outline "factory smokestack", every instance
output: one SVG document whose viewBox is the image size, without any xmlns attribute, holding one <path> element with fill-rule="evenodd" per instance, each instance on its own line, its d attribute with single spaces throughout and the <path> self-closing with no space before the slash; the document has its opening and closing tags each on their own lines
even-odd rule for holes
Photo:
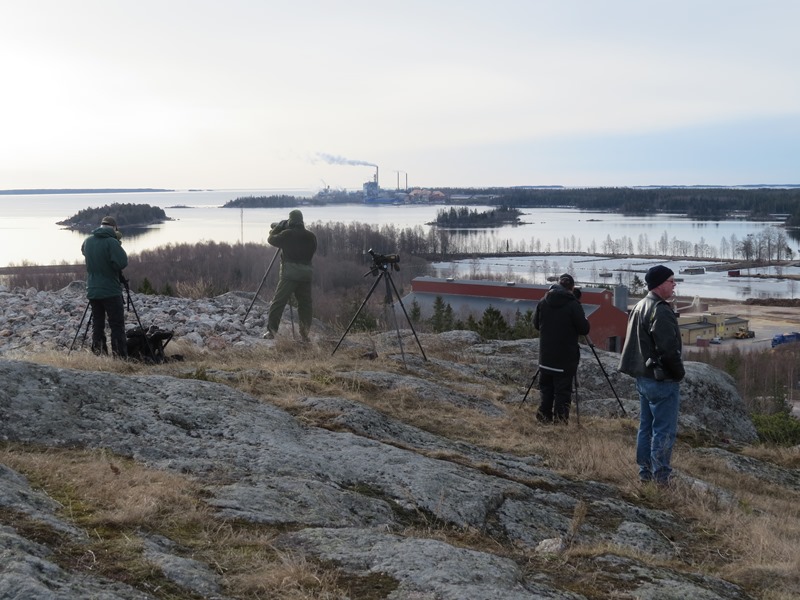
<svg viewBox="0 0 800 600">
<path fill-rule="evenodd" d="M 408 172 L 398 170 L 394 172 L 397 174 L 397 191 L 400 191 L 401 188 L 400 183 L 400 174 L 404 172 L 405 178 L 405 191 L 409 190 L 408 189 Z"/>
<path fill-rule="evenodd" d="M 378 167 L 376 164 L 366 161 L 350 159 L 325 153 L 317 153 L 315 157 L 329 164 L 339 165 L 366 166 L 375 167 L 374 181 L 377 187 L 379 178 Z"/>
</svg>

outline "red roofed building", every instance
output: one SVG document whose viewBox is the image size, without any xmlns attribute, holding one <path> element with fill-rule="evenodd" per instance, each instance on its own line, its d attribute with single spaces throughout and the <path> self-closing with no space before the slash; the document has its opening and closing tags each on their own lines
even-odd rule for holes
<svg viewBox="0 0 800 600">
<path fill-rule="evenodd" d="M 517 312 L 524 314 L 529 310 L 533 311 L 551 286 L 474 280 L 458 280 L 450 278 L 417 277 L 412 280 L 412 291 L 402 299 L 406 309 L 415 301 L 420 308 L 421 316 L 426 319 L 432 317 L 434 303 L 437 297 L 441 297 L 443 302 L 450 305 L 456 318 L 465 319 L 471 314 L 478 320 L 489 305 L 499 310 L 509 324 L 514 324 Z M 620 353 L 625 338 L 627 323 L 627 288 L 618 285 L 614 291 L 603 288 L 581 288 L 581 302 L 591 327 L 590 335 L 591 341 L 597 348 Z"/>
</svg>

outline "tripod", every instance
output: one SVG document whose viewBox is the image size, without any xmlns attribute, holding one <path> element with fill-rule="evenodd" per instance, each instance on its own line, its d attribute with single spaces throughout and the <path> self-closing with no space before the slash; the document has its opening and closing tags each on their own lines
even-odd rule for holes
<svg viewBox="0 0 800 600">
<path fill-rule="evenodd" d="M 244 324 L 261 290 L 264 285 L 275 262 L 277 257 L 282 251 L 281 249 L 277 249 L 272 258 L 265 273 L 243 318 L 242 319 L 242 324 Z M 294 312 L 291 303 L 289 305 L 293 340 L 295 337 Z"/>
<path fill-rule="evenodd" d="M 621 401 L 595 349 L 594 345 L 587 334 L 585 338 L 597 361 L 599 366 L 618 402 L 624 416 L 628 416 Z M 537 369 L 532 379 L 520 404 L 520 406 L 525 403 L 529 393 L 540 373 L 540 368 L 537 367 Z M 578 409 L 578 389 L 577 372 L 574 381 L 575 385 L 576 405 L 576 412 Z"/>
<path fill-rule="evenodd" d="M 540 373 L 540 368 L 537 367 L 537 369 L 531 381 L 521 402 L 520 401 L 520 406 L 526 402 L 528 395 L 537 379 Z"/>
<path fill-rule="evenodd" d="M 608 374 L 605 369 L 595 349 L 595 347 L 588 335 L 584 336 L 597 361 L 599 366 L 605 377 L 611 389 L 615 396 L 624 416 L 627 416 L 625 409 L 610 379 Z"/>
<path fill-rule="evenodd" d="M 244 316 L 242 320 L 243 325 L 245 321 L 256 300 L 262 288 L 266 281 L 269 274 L 278 255 L 280 254 L 281 250 L 277 249 L 273 256 L 263 277 L 260 284 L 255 293 L 253 299 Z"/>
<path fill-rule="evenodd" d="M 573 377 L 574 388 L 573 389 L 575 395 L 576 411 L 576 418 L 579 425 L 580 423 L 579 400 L 578 389 L 577 371 Z M 532 379 L 520 404 L 520 406 L 526 402 L 529 393 L 540 374 L 542 367 L 538 367 Z M 557 370 L 555 371 L 564 372 L 561 370 Z"/>
<path fill-rule="evenodd" d="M 74 347 L 75 342 L 79 334 L 84 321 L 88 312 L 89 315 L 89 319 L 86 326 L 82 340 L 81 346 L 83 347 L 88 331 L 90 325 L 92 320 L 92 314 L 89 312 L 92 304 L 88 301 L 81 319 L 78 326 L 74 337 L 68 351 L 68 357 Z"/>
<path fill-rule="evenodd" d="M 422 354 L 424 360 L 428 360 L 423 348 L 392 278 L 390 271 L 390 266 L 399 271 L 399 255 L 384 255 L 376 254 L 370 248 L 369 252 L 373 258 L 373 264 L 370 270 L 362 276 L 366 277 L 370 274 L 377 277 L 358 310 L 354 315 L 341 338 L 334 349 L 332 355 L 336 352 L 347 334 L 378 285 L 383 280 L 385 284 L 385 296 L 384 303 L 388 308 L 392 303 L 393 298 L 392 293 L 396 296 Z M 396 313 L 394 310 L 395 326 L 402 357 L 405 365 L 405 356 Z"/>
<path fill-rule="evenodd" d="M 134 314 L 149 354 L 155 360 L 157 356 L 152 347 L 132 300 L 129 285 L 129 280 L 120 273 L 120 281 L 124 287 L 127 298 L 127 307 L 128 311 L 132 310 Z M 91 311 L 91 301 L 88 301 L 85 309 L 69 349 L 68 356 L 73 349 L 76 341 L 87 315 L 89 316 L 83 336 L 81 346 L 83 347 L 88 333 L 89 327 L 92 323 L 93 315 Z M 163 347 L 159 354 L 163 354 Z"/>
<path fill-rule="evenodd" d="M 124 287 L 127 297 L 127 306 L 128 310 L 132 309 L 149 354 L 155 361 L 157 357 L 154 352 L 149 339 L 139 317 L 138 313 L 132 300 L 129 285 L 129 280 L 120 273 L 120 280 Z"/>
</svg>

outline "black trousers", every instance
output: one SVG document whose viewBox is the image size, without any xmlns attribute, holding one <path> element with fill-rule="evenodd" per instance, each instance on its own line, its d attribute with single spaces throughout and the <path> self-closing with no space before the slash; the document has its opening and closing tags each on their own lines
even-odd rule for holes
<svg viewBox="0 0 800 600">
<path fill-rule="evenodd" d="M 574 371 L 555 372 L 544 368 L 540 368 L 539 382 L 540 398 L 540 405 L 537 411 L 537 417 L 540 421 L 549 422 L 568 422 L 571 403 L 572 383 L 575 375 Z"/>
<path fill-rule="evenodd" d="M 127 338 L 125 330 L 124 311 L 124 300 L 122 295 L 105 298 L 89 300 L 92 311 L 92 351 L 96 354 L 108 354 L 105 333 L 105 325 L 107 319 L 111 334 L 111 347 L 113 356 L 127 358 Z"/>
</svg>

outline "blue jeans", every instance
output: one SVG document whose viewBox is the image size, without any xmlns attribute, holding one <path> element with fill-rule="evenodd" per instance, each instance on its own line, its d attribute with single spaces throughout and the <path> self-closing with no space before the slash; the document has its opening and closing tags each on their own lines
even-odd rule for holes
<svg viewBox="0 0 800 600">
<path fill-rule="evenodd" d="M 680 402 L 679 383 L 674 381 L 659 381 L 643 377 L 636 377 L 636 386 L 640 396 L 640 422 L 637 439 L 636 459 L 639 467 L 639 476 L 642 481 L 654 480 L 658 483 L 668 483 L 672 470 L 670 464 L 674 444 L 676 437 L 679 406 Z"/>
</svg>

